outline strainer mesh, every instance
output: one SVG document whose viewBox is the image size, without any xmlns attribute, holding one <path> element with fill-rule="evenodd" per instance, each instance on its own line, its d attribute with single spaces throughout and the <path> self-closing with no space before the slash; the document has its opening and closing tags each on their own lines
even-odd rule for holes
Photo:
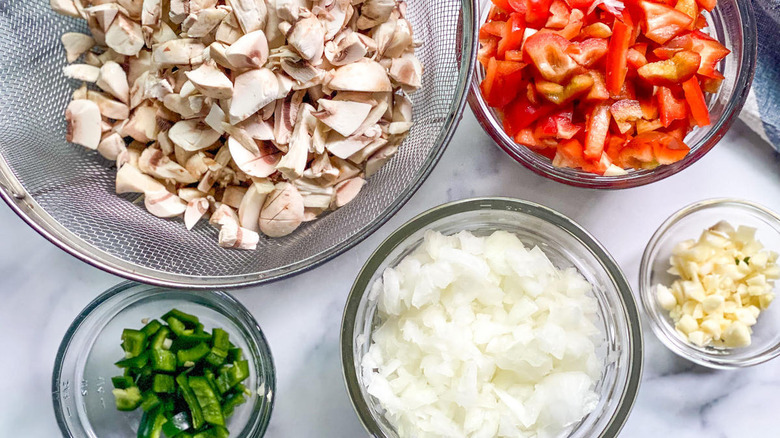
<svg viewBox="0 0 780 438">
<path fill-rule="evenodd" d="M 0 69 L 0 153 L 29 197 L 55 221 L 92 247 L 85 257 L 118 266 L 121 271 L 186 283 L 197 283 L 205 277 L 222 284 L 262 280 L 286 274 L 323 260 L 323 254 L 357 237 L 387 212 L 394 209 L 432 164 L 443 144 L 462 97 L 457 95 L 464 75 L 459 53 L 463 32 L 471 32 L 468 20 L 464 30 L 459 19 L 463 6 L 459 0 L 438 0 L 433 8 L 429 1 L 409 0 L 407 15 L 414 27 L 415 39 L 423 43 L 416 53 L 425 67 L 422 89 L 412 96 L 415 124 L 395 159 L 371 179 L 359 197 L 348 206 L 303 226 L 291 236 L 279 239 L 262 239 L 256 251 L 225 250 L 216 245 L 218 231 L 202 221 L 189 233 L 181 221 L 160 219 L 148 214 L 142 205 L 131 202 L 132 197 L 114 195 L 115 167 L 96 153 L 65 141 L 64 112 L 72 92 L 79 84 L 63 77 L 61 72 L 66 63 L 59 36 L 68 31 L 88 32 L 84 21 L 63 17 L 51 11 L 47 0 L 1 0 L 0 5 L 0 51 L 4 54 Z M 39 224 L 45 229 L 52 230 L 47 224 Z"/>
</svg>

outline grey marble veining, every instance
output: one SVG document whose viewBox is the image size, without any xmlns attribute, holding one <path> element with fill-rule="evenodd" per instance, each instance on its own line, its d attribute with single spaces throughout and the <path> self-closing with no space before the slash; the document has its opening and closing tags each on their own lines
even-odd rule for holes
<svg viewBox="0 0 780 438">
<path fill-rule="evenodd" d="M 371 251 L 393 230 L 418 213 L 443 202 L 475 196 L 498 195 L 527 199 L 555 208 L 579 222 L 595 235 L 618 261 L 635 288 L 641 253 L 651 234 L 666 217 L 684 205 L 706 198 L 728 196 L 748 198 L 780 211 L 780 157 L 740 124 L 732 129 L 718 147 L 687 171 L 650 186 L 611 192 L 576 189 L 543 179 L 518 165 L 494 146 L 467 109 L 462 123 L 444 157 L 423 187 L 391 221 L 360 245 L 318 269 L 288 280 L 233 293 L 253 312 L 269 340 L 276 362 L 278 381 L 275 411 L 267 436 L 273 438 L 321 437 L 346 438 L 366 436 L 350 405 L 341 376 L 338 339 L 342 309 L 352 281 Z M 59 436 L 51 401 L 51 370 L 60 340 L 74 317 L 96 295 L 120 281 L 71 257 L 41 238 L 3 205 L 0 210 L 0 395 L 0 437 L 50 438 Z M 686 362 L 665 349 L 649 330 L 645 330 L 645 371 L 638 401 L 621 436 L 629 438 L 699 438 L 777 438 L 777 409 L 780 404 L 780 360 L 740 371 L 711 371 Z"/>
</svg>

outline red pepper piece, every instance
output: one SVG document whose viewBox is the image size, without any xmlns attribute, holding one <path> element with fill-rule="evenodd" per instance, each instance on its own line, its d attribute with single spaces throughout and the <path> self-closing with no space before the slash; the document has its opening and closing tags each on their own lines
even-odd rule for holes
<svg viewBox="0 0 780 438">
<path fill-rule="evenodd" d="M 565 27 L 569 22 L 571 10 L 567 4 L 562 0 L 553 0 L 550 6 L 550 15 L 545 25 L 545 28 L 561 29 Z"/>
<path fill-rule="evenodd" d="M 680 92 L 669 87 L 659 86 L 656 94 L 658 99 L 660 119 L 664 126 L 667 127 L 675 120 L 687 120 L 688 116 L 687 105 Z"/>
<path fill-rule="evenodd" d="M 710 117 L 706 102 L 701 88 L 697 78 L 696 77 L 692 77 L 683 83 L 682 87 L 692 115 L 693 119 L 699 127 L 710 125 Z"/>
<path fill-rule="evenodd" d="M 579 65 L 566 53 L 567 48 L 571 45 L 571 42 L 557 34 L 538 32 L 527 38 L 523 47 L 525 59 L 534 65 L 539 72 L 546 80 L 560 84 L 564 83 L 576 72 L 580 69 Z"/>
<path fill-rule="evenodd" d="M 521 94 L 517 98 L 507 105 L 504 111 L 504 115 L 503 122 L 505 131 L 509 136 L 514 137 L 520 130 L 529 126 L 534 122 L 543 116 L 550 113 L 556 109 L 555 105 L 551 104 L 534 105 L 529 102 L 526 96 Z"/>
<path fill-rule="evenodd" d="M 639 6 L 644 14 L 644 35 L 649 39 L 659 44 L 663 44 L 690 27 L 693 19 L 686 14 L 666 5 L 656 3 L 646 0 L 639 0 Z"/>
<path fill-rule="evenodd" d="M 610 116 L 609 105 L 604 104 L 600 105 L 596 105 L 591 112 L 587 122 L 585 148 L 584 153 L 586 158 L 593 160 L 599 159 L 606 145 L 607 136 L 610 122 Z"/>
<path fill-rule="evenodd" d="M 503 59 L 507 50 L 517 50 L 521 48 L 523 41 L 523 36 L 525 29 L 525 24 L 524 17 L 517 13 L 513 13 L 505 25 L 504 36 L 499 42 L 497 48 L 497 55 L 499 59 Z"/>
<path fill-rule="evenodd" d="M 583 41 L 572 43 L 567 49 L 567 54 L 579 64 L 585 67 L 589 67 L 601 60 L 607 55 L 608 47 L 608 40 L 601 38 L 590 38 Z"/>
<path fill-rule="evenodd" d="M 615 20 L 609 42 L 606 63 L 606 87 L 610 94 L 615 95 L 619 94 L 621 90 L 627 74 L 627 56 L 634 28 L 633 23 L 630 19 L 631 15 L 627 13 L 623 15 L 627 18 L 627 23 L 618 19 Z"/>
</svg>

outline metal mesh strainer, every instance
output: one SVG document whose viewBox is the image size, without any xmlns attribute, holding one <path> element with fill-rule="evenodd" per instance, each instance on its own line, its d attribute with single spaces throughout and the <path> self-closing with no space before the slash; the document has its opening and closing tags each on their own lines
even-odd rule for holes
<svg viewBox="0 0 780 438">
<path fill-rule="evenodd" d="M 291 275 L 326 261 L 358 243 L 393 215 L 420 185 L 440 157 L 460 117 L 475 56 L 475 19 L 473 6 L 470 0 L 409 1 L 407 14 L 414 27 L 416 38 L 424 43 L 417 53 L 425 68 L 422 89 L 412 96 L 415 124 L 397 156 L 370 180 L 360 197 L 345 207 L 301 228 L 292 235 L 281 239 L 262 239 L 256 252 L 219 249 L 216 230 L 203 222 L 189 233 L 180 221 L 159 219 L 147 213 L 143 206 L 128 201 L 133 198 L 114 195 L 115 169 L 97 154 L 65 141 L 64 111 L 75 85 L 60 74 L 66 60 L 59 40 L 64 31 L 88 32 L 83 21 L 62 17 L 49 10 L 48 0 L 0 0 L 0 49 L 4 54 L 0 69 L 0 195 L 31 226 L 66 251 L 102 269 L 135 280 L 162 285 L 197 288 L 255 284 Z"/>
</svg>

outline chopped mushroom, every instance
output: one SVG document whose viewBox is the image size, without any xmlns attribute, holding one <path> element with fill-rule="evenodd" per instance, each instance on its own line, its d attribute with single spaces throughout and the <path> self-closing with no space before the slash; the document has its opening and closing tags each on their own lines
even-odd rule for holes
<svg viewBox="0 0 780 438">
<path fill-rule="evenodd" d="M 299 192 L 294 185 L 285 182 L 277 185 L 273 192 L 269 194 L 260 213 L 259 226 L 261 231 L 266 235 L 270 237 L 280 237 L 288 235 L 298 228 L 303 221 L 304 211 L 303 199 Z"/>
<path fill-rule="evenodd" d="M 185 226 L 191 230 L 204 216 L 219 229 L 219 245 L 228 248 L 255 249 L 261 232 L 270 237 L 286 236 L 302 224 L 353 201 L 371 176 L 394 155 L 412 126 L 412 102 L 407 95 L 422 85 L 423 67 L 414 54 L 416 47 L 404 0 L 50 0 L 54 11 L 84 19 L 92 35 L 66 32 L 61 39 L 69 64 L 64 74 L 81 82 L 67 109 L 68 139 L 94 150 L 117 165 L 116 193 L 141 193 L 146 210 L 159 217 L 183 217 Z"/>
<path fill-rule="evenodd" d="M 93 150 L 97 149 L 101 139 L 101 115 L 98 105 L 91 101 L 87 100 L 74 100 L 68 106 L 66 110 L 67 132 L 66 140 L 83 146 Z"/>
<path fill-rule="evenodd" d="M 69 63 L 75 62 L 80 56 L 92 48 L 95 44 L 95 40 L 91 36 L 80 33 L 69 32 L 62 35 L 61 41 L 66 51 L 66 56 Z"/>
</svg>

